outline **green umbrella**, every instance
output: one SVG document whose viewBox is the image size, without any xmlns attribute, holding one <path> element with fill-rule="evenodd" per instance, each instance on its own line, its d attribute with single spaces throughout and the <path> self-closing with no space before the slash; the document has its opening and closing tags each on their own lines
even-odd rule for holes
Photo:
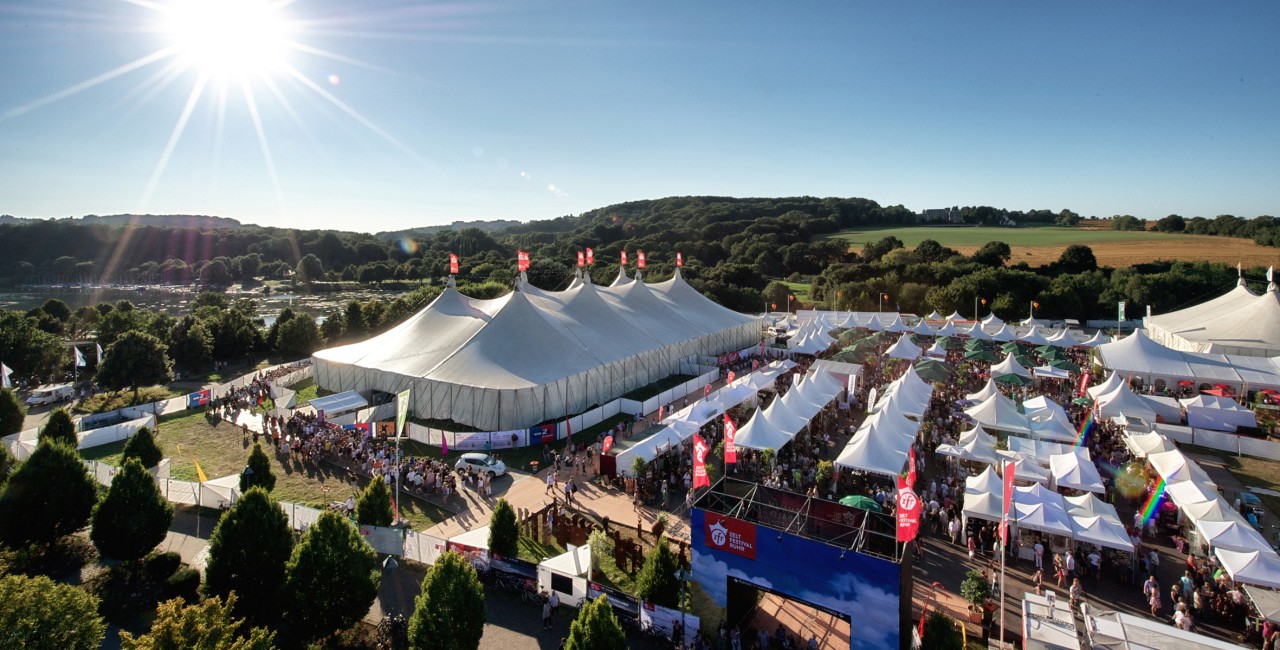
<svg viewBox="0 0 1280 650">
<path fill-rule="evenodd" d="M 931 359 L 926 359 L 915 364 L 915 368 L 919 376 L 923 379 L 930 382 L 944 382 L 951 379 L 951 371 L 949 366 L 939 361 Z"/>
<path fill-rule="evenodd" d="M 1076 405 L 1081 405 L 1088 406 L 1093 404 L 1093 399 L 1086 397 L 1078 397 L 1071 402 Z"/>
<path fill-rule="evenodd" d="M 1045 361 L 1062 360 L 1066 358 L 1065 354 L 1059 348 L 1051 346 L 1042 346 L 1036 350 Z"/>
<path fill-rule="evenodd" d="M 851 343 L 865 336 L 865 332 L 861 332 L 857 329 L 850 329 L 840 333 L 837 338 L 841 343 Z"/>
<path fill-rule="evenodd" d="M 1014 356 L 1016 361 L 1025 368 L 1031 368 L 1036 365 L 1034 361 L 1028 356 L 1024 354 L 1019 353 L 1015 353 Z"/>
<path fill-rule="evenodd" d="M 1013 352 L 1019 349 L 1017 342 L 1007 342 L 1000 345 L 1000 348 L 1003 352 L 1008 353 Z"/>
<path fill-rule="evenodd" d="M 841 498 L 839 503 L 848 506 L 875 512 L 881 512 L 881 507 L 874 499 L 861 495 L 851 495 Z"/>
<path fill-rule="evenodd" d="M 1050 366 L 1072 372 L 1079 372 L 1080 370 L 1079 366 L 1071 362 L 1064 359 L 1055 359 L 1048 362 Z"/>
<path fill-rule="evenodd" d="M 925 348 L 932 346 L 932 337 L 925 335 L 910 333 L 908 335 L 911 341 L 918 346 Z"/>
<path fill-rule="evenodd" d="M 948 350 L 957 350 L 965 348 L 964 341 L 958 337 L 943 337 L 940 342 L 944 348 Z"/>
<path fill-rule="evenodd" d="M 966 359 L 977 360 L 994 363 L 998 361 L 998 359 L 994 353 L 986 350 L 969 350 L 964 356 Z"/>
<path fill-rule="evenodd" d="M 1017 374 L 1011 373 L 995 376 L 995 382 L 1018 386 L 1026 386 L 1031 384 L 1032 380 Z"/>
<path fill-rule="evenodd" d="M 839 352 L 832 356 L 829 360 L 846 363 L 862 363 L 865 359 L 865 355 L 858 351 L 854 351 L 846 349 Z"/>
</svg>

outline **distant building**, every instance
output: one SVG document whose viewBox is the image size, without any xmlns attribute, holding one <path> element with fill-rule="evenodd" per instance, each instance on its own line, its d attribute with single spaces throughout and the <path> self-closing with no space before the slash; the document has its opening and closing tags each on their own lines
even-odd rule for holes
<svg viewBox="0 0 1280 650">
<path fill-rule="evenodd" d="M 921 221 L 927 223 L 938 223 L 959 224 L 964 222 L 958 207 L 950 207 L 952 208 L 932 209 L 927 209 L 922 212 L 921 217 Z"/>
</svg>

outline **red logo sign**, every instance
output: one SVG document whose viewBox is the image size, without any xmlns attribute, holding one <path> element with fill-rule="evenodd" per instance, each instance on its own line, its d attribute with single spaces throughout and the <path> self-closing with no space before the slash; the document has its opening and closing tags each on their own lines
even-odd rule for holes
<svg viewBox="0 0 1280 650">
<path fill-rule="evenodd" d="M 693 437 L 694 442 L 693 447 L 693 454 L 694 458 L 692 487 L 695 489 L 702 487 L 708 487 L 710 484 L 710 480 L 706 470 L 705 463 L 706 456 L 710 449 L 703 439 L 699 435 L 695 433 Z"/>
<path fill-rule="evenodd" d="M 737 427 L 727 413 L 724 416 L 724 455 L 725 463 L 732 464 L 736 464 L 736 435 Z"/>
<path fill-rule="evenodd" d="M 731 517 L 709 513 L 705 514 L 705 546 L 733 553 L 751 560 L 756 560 L 756 526 Z"/>
<path fill-rule="evenodd" d="M 917 535 L 922 505 L 916 494 L 899 477 L 899 489 L 897 499 L 897 542 L 911 542 Z"/>
</svg>

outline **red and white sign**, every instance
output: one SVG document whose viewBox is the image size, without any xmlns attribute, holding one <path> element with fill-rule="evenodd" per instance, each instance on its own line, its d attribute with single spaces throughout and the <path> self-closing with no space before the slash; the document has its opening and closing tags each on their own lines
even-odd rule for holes
<svg viewBox="0 0 1280 650">
<path fill-rule="evenodd" d="M 710 394 L 712 390 L 712 388 L 711 384 L 706 384 L 704 387 L 704 398 L 709 397 Z"/>
<path fill-rule="evenodd" d="M 577 264 L 579 268 L 585 266 L 585 255 L 583 251 L 577 251 L 577 259 L 578 257 Z"/>
<path fill-rule="evenodd" d="M 683 265 L 683 261 L 681 252 L 677 252 L 676 257 L 676 263 L 677 267 L 682 267 Z"/>
<path fill-rule="evenodd" d="M 621 251 L 620 256 L 620 264 L 622 267 L 626 267 L 628 262 L 627 261 L 627 255 L 626 251 Z"/>
<path fill-rule="evenodd" d="M 1002 546 L 1007 545 L 1008 525 L 1008 518 L 1011 507 L 1015 476 L 1015 463 L 1011 461 L 1004 464 L 1003 473 L 1004 499 L 1003 497 L 1001 528 L 1000 533 Z"/>
<path fill-rule="evenodd" d="M 732 553 L 751 560 L 756 560 L 756 526 L 752 524 L 727 516 L 705 512 L 705 543 L 707 547 Z"/>
<path fill-rule="evenodd" d="M 702 487 L 709 487 L 710 483 L 709 477 L 706 470 L 705 461 L 709 448 L 705 441 L 697 433 L 693 437 L 693 454 L 694 455 L 692 488 L 696 489 Z"/>
<path fill-rule="evenodd" d="M 644 251 L 637 251 L 637 268 L 644 269 L 646 265 L 646 260 Z"/>
<path fill-rule="evenodd" d="M 913 446 L 909 448 L 909 466 L 907 470 L 907 485 L 909 488 L 913 488 L 917 478 L 916 465 L 917 463 L 913 444 Z"/>
<path fill-rule="evenodd" d="M 736 379 L 736 375 L 734 371 L 730 370 L 727 374 L 726 384 L 732 383 Z"/>
<path fill-rule="evenodd" d="M 1086 371 L 1082 376 L 1079 389 L 1079 393 L 1082 397 L 1086 394 L 1086 390 L 1089 384 L 1090 377 L 1090 373 Z"/>
<path fill-rule="evenodd" d="M 737 427 L 727 413 L 724 416 L 725 426 L 724 449 L 724 460 L 726 464 L 736 464 L 736 442 L 735 442 Z"/>
<path fill-rule="evenodd" d="M 522 272 L 528 269 L 530 265 L 530 254 L 521 250 L 517 250 L 517 260 L 518 272 Z"/>
<path fill-rule="evenodd" d="M 602 453 L 608 453 L 612 447 L 614 443 L 614 438 L 611 434 L 604 439 L 603 444 Z"/>
<path fill-rule="evenodd" d="M 586 264 L 590 266 L 594 264 L 594 258 L 593 249 L 588 247 L 585 253 L 586 260 Z"/>
<path fill-rule="evenodd" d="M 451 253 L 449 256 L 449 261 L 450 267 L 449 274 L 459 274 L 459 259 L 457 255 Z"/>
<path fill-rule="evenodd" d="M 915 538 L 918 532 L 922 505 L 919 499 L 902 478 L 898 478 L 899 488 L 897 498 L 897 542 L 910 542 Z"/>
</svg>

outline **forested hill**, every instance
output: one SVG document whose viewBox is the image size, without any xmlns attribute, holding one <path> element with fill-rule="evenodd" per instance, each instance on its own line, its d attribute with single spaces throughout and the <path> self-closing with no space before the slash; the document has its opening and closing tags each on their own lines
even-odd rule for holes
<svg viewBox="0 0 1280 650">
<path fill-rule="evenodd" d="M 153 226 L 169 228 L 198 229 L 237 228 L 242 226 L 241 222 L 233 218 L 198 215 L 142 215 L 123 214 L 119 215 L 87 215 L 82 217 L 57 220 L 70 225 L 148 226 Z M 0 215 L 0 224 L 16 224 L 31 223 L 45 220 L 39 219 L 28 219 L 6 215 Z"/>
</svg>

